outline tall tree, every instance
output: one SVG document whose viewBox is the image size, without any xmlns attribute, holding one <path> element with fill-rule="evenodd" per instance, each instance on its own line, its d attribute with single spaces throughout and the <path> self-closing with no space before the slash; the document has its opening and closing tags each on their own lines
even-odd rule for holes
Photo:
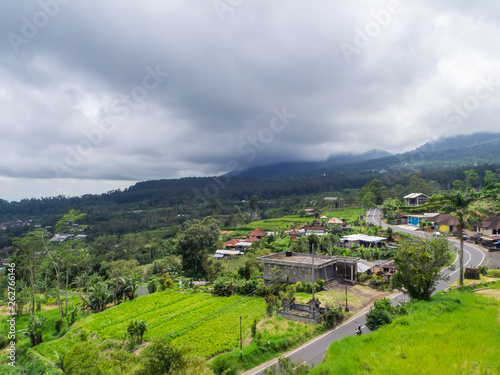
<svg viewBox="0 0 500 375">
<path fill-rule="evenodd" d="M 483 185 L 485 190 L 487 190 L 493 188 L 494 186 L 498 181 L 498 179 L 494 171 L 487 170 L 486 169 L 485 174 L 483 181 L 484 184 Z"/>
<path fill-rule="evenodd" d="M 17 266 L 18 270 L 22 273 L 22 278 L 28 281 L 31 288 L 31 300 L 30 304 L 31 314 L 33 315 L 35 311 L 35 300 L 36 292 L 35 288 L 37 281 L 37 275 L 44 247 L 44 239 L 48 232 L 44 229 L 38 229 L 29 233 L 24 237 L 14 239 L 14 256 L 12 260 Z"/>
<path fill-rule="evenodd" d="M 397 272 L 392 277 L 391 282 L 393 287 L 404 289 L 412 299 L 421 299 L 428 300 L 432 294 L 439 280 L 447 280 L 449 276 L 444 276 L 441 272 L 441 268 L 445 265 L 449 258 L 449 254 L 451 247 L 448 240 L 443 236 L 439 237 L 432 237 L 424 239 L 416 237 L 412 237 L 402 240 L 394 256 L 394 264 Z"/>
<path fill-rule="evenodd" d="M 190 277 L 205 277 L 205 272 L 203 268 L 203 261 L 204 255 L 210 250 L 214 250 L 213 248 L 219 237 L 220 233 L 220 229 L 218 223 L 212 218 L 208 217 L 202 220 L 195 220 L 187 222 L 188 227 L 179 238 L 177 245 L 177 253 L 182 256 L 182 266 L 186 275 Z"/>
<path fill-rule="evenodd" d="M 250 207 L 254 213 L 256 213 L 258 208 L 259 200 L 258 196 L 257 195 L 253 195 L 251 198 L 249 203 Z"/>
<path fill-rule="evenodd" d="M 474 198 L 465 193 L 458 191 L 452 191 L 447 197 L 449 203 L 443 206 L 442 210 L 446 212 L 450 213 L 458 219 L 458 234 L 460 242 L 459 261 L 460 272 L 460 276 L 459 280 L 460 286 L 463 286 L 463 278 L 464 274 L 463 265 L 463 231 L 465 227 L 465 222 L 467 217 L 470 213 L 469 208 L 471 204 L 474 200 Z"/>
<path fill-rule="evenodd" d="M 58 307 L 62 317 L 64 317 L 65 313 L 61 303 L 61 277 L 64 273 L 66 280 L 65 279 L 66 313 L 68 306 L 68 293 L 70 270 L 81 263 L 83 260 L 88 259 L 87 253 L 83 251 L 83 243 L 76 239 L 70 239 L 63 242 L 59 242 L 54 244 L 45 244 L 46 252 L 50 259 L 56 274 L 57 297 Z M 72 235 L 83 230 L 83 227 L 75 222 L 83 218 L 87 215 L 77 210 L 72 209 L 59 220 L 56 225 L 56 232 Z"/>
<path fill-rule="evenodd" d="M 366 197 L 368 193 L 371 201 L 372 199 L 376 205 L 381 204 L 385 198 L 387 198 L 388 194 L 387 187 L 383 185 L 381 181 L 376 178 L 365 185 L 361 190 L 361 196 Z"/>
<path fill-rule="evenodd" d="M 415 173 L 410 179 L 409 186 L 408 184 L 407 191 L 409 193 L 422 193 L 426 194 L 427 192 L 427 183 L 420 173 Z"/>
<path fill-rule="evenodd" d="M 476 186 L 476 184 L 479 179 L 479 175 L 472 169 L 462 172 L 464 173 L 466 177 L 465 180 L 468 185 L 472 188 Z"/>
</svg>

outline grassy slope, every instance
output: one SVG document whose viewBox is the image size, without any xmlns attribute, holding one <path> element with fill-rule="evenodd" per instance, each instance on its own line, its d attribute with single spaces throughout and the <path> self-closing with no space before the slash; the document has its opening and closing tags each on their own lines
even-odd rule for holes
<svg viewBox="0 0 500 375">
<path fill-rule="evenodd" d="M 463 374 L 500 374 L 500 357 L 498 353 L 500 346 L 500 301 L 467 292 L 453 291 L 446 294 L 439 294 L 429 302 L 419 302 L 414 304 L 414 314 L 397 319 L 392 325 L 381 328 L 377 332 L 359 337 L 349 337 L 331 345 L 322 364 L 313 370 L 311 374 Z M 500 289 L 500 283 L 496 283 L 493 288 Z"/>
<path fill-rule="evenodd" d="M 100 338 L 123 340 L 128 324 L 135 319 L 147 321 L 148 331 L 143 339 L 147 341 L 162 337 L 188 325 L 242 298 L 237 296 L 227 298 L 221 297 L 215 297 L 205 294 L 183 294 L 175 291 L 157 292 L 108 309 L 101 313 L 92 315 L 76 322 L 62 338 L 36 346 L 35 350 L 44 356 L 54 358 L 54 350 L 63 354 L 68 348 L 92 334 Z M 237 345 L 239 337 L 239 317 L 242 316 L 243 330 L 248 331 L 254 319 L 260 319 L 265 313 L 265 300 L 256 298 L 247 298 L 233 305 L 219 314 L 180 332 L 171 340 L 177 344 L 188 344 L 193 350 L 193 354 L 209 357 L 225 351 L 231 350 Z"/>
</svg>

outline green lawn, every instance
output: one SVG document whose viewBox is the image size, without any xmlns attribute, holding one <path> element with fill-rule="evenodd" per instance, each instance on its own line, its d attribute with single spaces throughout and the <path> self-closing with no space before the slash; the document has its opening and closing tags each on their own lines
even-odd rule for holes
<svg viewBox="0 0 500 375">
<path fill-rule="evenodd" d="M 429 302 L 419 302 L 412 304 L 413 313 L 395 320 L 393 324 L 383 327 L 376 332 L 358 337 L 352 336 L 332 344 L 328 350 L 324 362 L 312 370 L 311 374 L 439 374 L 500 374 L 500 301 L 492 297 L 486 297 L 467 291 L 453 291 L 438 294 Z M 490 294 L 499 297 L 500 283 L 495 283 Z"/>
</svg>

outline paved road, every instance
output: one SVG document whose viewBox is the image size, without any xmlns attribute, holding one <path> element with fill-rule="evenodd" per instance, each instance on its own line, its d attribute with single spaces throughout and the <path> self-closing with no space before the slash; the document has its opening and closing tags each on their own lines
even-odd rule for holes
<svg viewBox="0 0 500 375">
<path fill-rule="evenodd" d="M 322 335 L 293 351 L 286 356 L 291 358 L 295 362 L 305 362 L 310 365 L 317 365 L 322 361 L 329 346 L 334 342 L 350 335 L 355 335 L 356 328 L 360 325 L 363 327 L 363 335 L 370 332 L 365 326 L 366 320 L 366 312 L 365 312 L 333 330 Z M 482 251 L 469 244 L 464 244 L 464 267 L 474 267 L 480 265 L 484 261 L 485 255 Z M 436 292 L 445 289 L 459 278 L 458 259 L 454 262 L 455 270 L 444 269 L 443 273 L 450 276 L 450 281 L 440 281 L 437 285 Z M 380 221 L 381 213 L 379 208 L 370 208 L 367 213 L 367 221 L 376 225 L 382 226 L 386 228 L 388 225 Z M 246 372 L 245 374 L 252 375 L 262 375 L 264 368 L 274 365 L 277 360 L 264 367 L 260 367 Z M 394 231 L 399 231 L 419 236 L 425 236 L 425 233 L 393 227 Z M 410 300 L 406 295 L 399 293 L 392 298 L 394 303 Z M 458 246 L 458 240 L 453 242 Z"/>
</svg>

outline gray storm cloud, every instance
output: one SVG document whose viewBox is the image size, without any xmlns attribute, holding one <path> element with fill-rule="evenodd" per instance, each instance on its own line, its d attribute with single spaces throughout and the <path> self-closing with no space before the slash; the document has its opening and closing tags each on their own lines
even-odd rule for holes
<svg viewBox="0 0 500 375">
<path fill-rule="evenodd" d="M 345 3 L 288 1 L 236 1 L 176 2 L 148 1 L 124 3 L 119 1 L 42 0 L 33 3 L 10 1 L 2 9 L 0 56 L 0 147 L 2 158 L 0 174 L 5 184 L 0 196 L 9 199 L 61 193 L 82 194 L 70 186 L 84 180 L 89 192 L 110 190 L 110 181 L 121 187 L 138 180 L 210 175 L 224 172 L 229 161 L 236 160 L 245 167 L 291 160 L 320 160 L 341 152 L 361 152 L 376 148 L 396 152 L 407 151 L 439 136 L 495 130 L 491 119 L 497 116 L 500 86 L 499 57 L 495 37 L 500 31 L 495 15 L 500 5 L 490 0 L 478 5 L 463 1 L 449 3 L 410 3 L 394 1 L 354 1 Z M 290 118 L 279 131 L 271 127 L 276 111 L 288 111 Z M 30 184 L 31 179 L 39 180 L 41 184 Z"/>
</svg>

